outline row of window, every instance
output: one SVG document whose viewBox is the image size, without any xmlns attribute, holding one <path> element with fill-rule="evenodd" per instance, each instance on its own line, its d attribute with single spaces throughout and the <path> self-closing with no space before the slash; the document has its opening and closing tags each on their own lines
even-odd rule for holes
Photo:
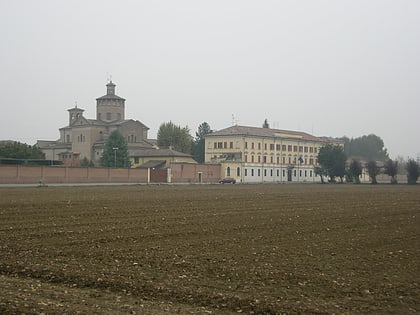
<svg viewBox="0 0 420 315">
<path fill-rule="evenodd" d="M 227 149 L 228 147 L 228 142 L 214 142 L 214 149 Z M 233 142 L 229 142 L 229 149 L 233 149 Z"/>
<path fill-rule="evenodd" d="M 82 134 L 81 134 L 77 137 L 77 141 L 80 142 L 85 142 L 86 140 L 85 136 Z"/>
<path fill-rule="evenodd" d="M 297 164 L 299 163 L 303 165 L 314 165 L 318 164 L 318 160 L 311 157 L 309 159 L 303 158 L 301 155 L 300 157 L 294 156 L 295 157 L 287 156 L 289 157 L 283 156 L 281 162 L 282 160 L 282 164 Z M 270 156 L 270 158 L 268 161 L 267 156 L 262 156 L 258 155 L 256 160 L 254 155 L 251 155 L 249 160 L 248 155 L 244 155 L 244 161 L 247 162 L 256 163 L 254 162 L 261 163 L 280 164 L 280 158 L 281 157 L 277 156 L 275 161 L 273 156 Z"/>
<path fill-rule="evenodd" d="M 130 143 L 136 143 L 137 141 L 137 137 L 134 135 L 129 135 L 127 138 L 127 142 Z"/>
<path fill-rule="evenodd" d="M 315 153 L 315 155 L 318 151 L 319 150 L 315 147 L 301 146 L 295 145 L 291 145 L 270 144 L 264 143 L 264 150 L 267 151 L 267 150 L 274 151 L 274 150 L 279 151 L 295 152 L 304 153 Z M 214 142 L 213 146 L 215 150 L 216 149 L 233 149 L 233 143 L 232 141 L 230 142 Z M 257 143 L 257 149 L 260 150 L 262 149 L 262 145 L 259 141 L 259 143 Z M 251 141 L 250 149 L 255 149 L 255 143 Z M 249 149 L 248 143 L 249 142 L 245 142 L 245 149 Z"/>
<path fill-rule="evenodd" d="M 256 169 L 256 173 L 252 167 L 248 173 L 248 169 L 245 169 L 244 172 L 245 177 L 249 175 L 248 174 L 249 172 L 251 177 L 256 176 L 261 176 L 262 172 L 264 177 L 268 176 L 273 177 L 274 175 L 274 170 L 272 169 L 266 170 L 268 169 L 264 169 L 263 172 L 260 168 Z M 311 170 L 295 170 L 297 169 L 293 170 L 293 176 L 296 177 L 299 175 L 299 177 L 308 177 L 313 177 L 313 171 Z M 284 168 L 282 171 L 282 177 L 286 177 L 287 172 Z M 276 171 L 276 176 L 279 177 L 280 175 L 280 171 L 278 168 Z M 291 174 L 288 175 L 291 176 Z"/>
<path fill-rule="evenodd" d="M 280 151 L 294 152 L 305 153 L 317 153 L 317 148 L 315 147 L 302 146 L 294 145 L 289 145 L 281 144 L 283 145 L 277 144 L 270 144 L 264 143 L 264 149 L 266 152 L 269 148 L 270 151 L 275 151 L 273 150 Z M 258 150 L 261 150 L 262 146 L 262 144 L 261 143 L 257 143 Z M 255 143 L 251 141 L 251 149 L 255 149 Z M 245 149 L 248 149 L 248 142 L 245 142 Z"/>
<path fill-rule="evenodd" d="M 107 112 L 106 115 L 106 120 L 112 120 L 112 114 L 111 112 Z M 121 120 L 121 113 L 117 113 L 116 115 L 116 119 L 119 120 Z M 98 120 L 101 120 L 101 113 L 98 113 Z"/>
<path fill-rule="evenodd" d="M 62 154 L 62 159 L 68 159 L 77 158 L 77 155 L 72 156 L 74 155 L 72 154 Z"/>
<path fill-rule="evenodd" d="M 137 137 L 134 135 L 129 135 L 127 138 L 127 142 L 130 143 L 136 143 L 137 141 Z M 77 137 L 77 141 L 80 142 L 85 142 L 86 140 L 84 135 L 82 134 L 81 134 Z M 66 140 L 69 144 L 70 140 L 70 135 L 66 135 Z M 100 131 L 100 134 L 102 134 L 102 131 Z"/>
<path fill-rule="evenodd" d="M 294 169 L 293 174 L 294 177 L 298 177 L 296 176 L 303 177 L 313 177 L 313 170 L 298 170 Z M 250 173 L 246 167 L 244 170 L 244 176 L 247 177 L 249 172 L 251 177 L 257 176 L 261 176 L 262 173 L 260 168 L 256 168 L 256 173 L 254 168 L 249 169 Z M 265 177 L 270 176 L 274 176 L 274 170 L 272 169 L 263 169 L 263 176 Z M 232 172 L 230 167 L 227 167 L 226 172 L 226 176 L 228 177 L 232 176 Z M 240 178 L 240 167 L 236 167 L 236 176 Z M 286 169 L 282 169 L 282 176 L 286 178 L 287 171 Z M 279 177 L 280 175 L 280 169 L 276 169 L 276 176 Z M 291 173 L 289 173 L 288 176 L 292 176 L 292 173 Z M 292 169 L 288 171 L 292 172 Z"/>
</svg>

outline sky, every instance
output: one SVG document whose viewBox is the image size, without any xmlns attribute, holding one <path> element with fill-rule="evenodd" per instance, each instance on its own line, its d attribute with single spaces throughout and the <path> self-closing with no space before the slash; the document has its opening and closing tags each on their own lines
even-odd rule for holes
<svg viewBox="0 0 420 315">
<path fill-rule="evenodd" d="M 110 78 L 116 85 L 116 94 L 126 99 L 126 118 L 138 120 L 150 128 L 148 137 L 155 138 L 160 124 L 171 121 L 182 127 L 188 126 L 193 137 L 200 123 L 207 122 L 213 130 L 225 129 L 233 124 L 261 127 L 266 118 L 272 128 L 301 131 L 320 136 L 357 138 L 364 135 L 375 134 L 382 138 L 390 157 L 418 157 L 420 151 L 420 0 L 254 0 L 176 0 L 147 1 L 139 0 L 38 0 L 0 0 L 0 63 L 1 109 L 0 140 L 12 140 L 33 144 L 38 140 L 55 140 L 59 138 L 58 129 L 68 124 L 68 110 L 76 105 L 85 110 L 84 117 L 96 119 L 96 98 L 106 94 L 106 84 Z"/>
</svg>

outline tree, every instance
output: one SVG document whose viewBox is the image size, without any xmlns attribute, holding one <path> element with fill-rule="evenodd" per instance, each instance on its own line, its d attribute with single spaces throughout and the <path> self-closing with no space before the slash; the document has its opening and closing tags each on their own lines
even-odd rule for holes
<svg viewBox="0 0 420 315">
<path fill-rule="evenodd" d="M 362 159 L 369 160 L 385 161 L 385 160 L 389 159 L 387 151 L 384 147 L 384 142 L 380 137 L 373 134 L 361 136 L 352 140 L 347 137 L 343 137 L 339 139 L 344 142 L 344 149 L 345 153 L 349 156 L 356 156 Z"/>
<path fill-rule="evenodd" d="M 362 173 L 362 166 L 359 160 L 354 159 L 352 160 L 351 161 L 349 167 L 349 172 L 354 183 L 356 184 L 360 184 L 360 176 Z"/>
<path fill-rule="evenodd" d="M 377 184 L 376 176 L 380 173 L 380 170 L 375 160 L 370 160 L 366 165 L 369 175 L 371 179 L 371 184 Z"/>
<path fill-rule="evenodd" d="M 413 159 L 409 159 L 406 165 L 407 175 L 408 184 L 414 185 L 416 184 L 420 174 L 420 166 L 418 162 L 417 162 Z"/>
<path fill-rule="evenodd" d="M 326 175 L 330 177 L 330 181 L 334 182 L 336 177 L 340 177 L 342 183 L 345 172 L 346 155 L 344 152 L 343 147 L 339 145 L 328 144 L 319 149 L 318 157 L 318 161 L 320 165 L 324 170 Z"/>
<path fill-rule="evenodd" d="M 199 163 L 204 163 L 205 156 L 205 136 L 213 131 L 211 129 L 207 122 L 203 122 L 203 123 L 199 125 L 198 130 L 196 133 L 196 136 L 192 144 L 192 154 L 195 160 Z"/>
<path fill-rule="evenodd" d="M 157 135 L 157 145 L 161 148 L 172 148 L 173 150 L 189 154 L 191 153 L 192 138 L 189 132 L 189 128 L 187 126 L 182 128 L 178 126 L 171 122 L 167 122 L 169 123 L 164 123 L 160 125 Z"/>
<path fill-rule="evenodd" d="M 124 137 L 116 130 L 111 132 L 106 142 L 101 158 L 101 165 L 104 167 L 130 167 L 130 163 L 128 155 L 128 149 L 127 144 Z"/>
<path fill-rule="evenodd" d="M 45 154 L 41 150 L 41 149 L 36 146 L 31 146 L 24 143 L 8 141 L 0 142 L 0 158 L 23 159 L 45 159 Z"/>
<path fill-rule="evenodd" d="M 391 176 L 391 184 L 397 184 L 397 180 L 396 176 L 398 172 L 398 162 L 391 159 L 390 159 L 385 163 L 384 168 L 384 174 Z"/>
</svg>

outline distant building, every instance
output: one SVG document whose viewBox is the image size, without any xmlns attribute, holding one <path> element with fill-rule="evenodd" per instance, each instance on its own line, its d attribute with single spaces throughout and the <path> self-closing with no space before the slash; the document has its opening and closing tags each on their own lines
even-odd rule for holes
<svg viewBox="0 0 420 315">
<path fill-rule="evenodd" d="M 116 129 L 123 135 L 127 142 L 130 157 L 139 156 L 139 151 L 156 148 L 147 140 L 149 128 L 140 121 L 125 118 L 125 99 L 115 94 L 115 85 L 111 80 L 107 85 L 107 94 L 96 99 L 96 119 L 89 119 L 83 116 L 84 110 L 76 106 L 68 110 L 69 119 L 68 125 L 59 129 L 60 133 L 60 138 L 55 141 L 50 141 L 38 140 L 37 145 L 46 155 L 46 160 L 61 160 L 66 164 L 72 166 L 79 166 L 82 159 L 86 158 L 90 161 L 99 166 L 100 157 L 109 134 Z"/>
<path fill-rule="evenodd" d="M 265 128 L 238 126 L 233 126 L 205 135 L 205 163 L 221 163 L 221 177 L 233 177 L 238 182 L 246 183 L 267 182 L 320 182 L 320 177 L 315 175 L 315 168 L 318 164 L 317 156 L 320 148 L 328 143 L 342 144 L 339 140 L 325 137 L 318 137 L 302 132 Z"/>
<path fill-rule="evenodd" d="M 171 163 L 185 163 L 196 164 L 197 162 L 193 159 L 191 155 L 180 152 L 175 151 L 171 149 L 150 149 L 148 150 L 144 150 L 137 152 L 130 157 L 132 167 L 159 169 L 167 168 L 171 167 Z"/>
</svg>

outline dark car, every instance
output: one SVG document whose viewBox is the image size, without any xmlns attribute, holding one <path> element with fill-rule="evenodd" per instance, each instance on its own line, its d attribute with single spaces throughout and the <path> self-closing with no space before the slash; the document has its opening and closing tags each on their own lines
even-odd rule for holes
<svg viewBox="0 0 420 315">
<path fill-rule="evenodd" d="M 219 183 L 224 184 L 226 183 L 231 184 L 235 184 L 236 182 L 237 181 L 233 178 L 224 178 L 220 180 L 219 179 Z"/>
</svg>

